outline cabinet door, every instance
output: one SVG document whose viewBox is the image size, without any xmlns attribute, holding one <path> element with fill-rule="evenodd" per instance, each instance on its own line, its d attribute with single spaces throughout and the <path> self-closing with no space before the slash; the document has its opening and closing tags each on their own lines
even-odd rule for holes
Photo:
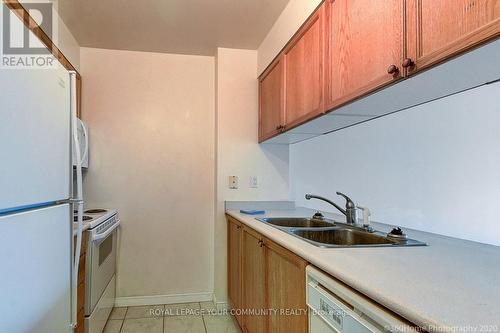
<svg viewBox="0 0 500 333">
<path fill-rule="evenodd" d="M 245 310 L 258 312 L 266 308 L 265 303 L 265 281 L 264 258 L 264 251 L 263 242 L 261 236 L 253 230 L 243 227 L 242 238 L 242 303 Z M 243 331 L 249 333 L 261 333 L 266 331 L 266 316 L 257 313 L 253 314 L 250 312 L 243 316 Z"/>
<path fill-rule="evenodd" d="M 284 78 L 283 61 L 280 58 L 267 69 L 259 79 L 259 143 L 281 132 L 284 124 Z"/>
<path fill-rule="evenodd" d="M 327 0 L 327 15 L 328 39 L 326 55 L 327 70 L 326 87 L 327 108 L 330 109 L 392 82 L 398 79 L 402 76 L 401 64 L 403 55 L 403 0 L 386 0 L 382 1 L 364 0 Z"/>
<path fill-rule="evenodd" d="M 314 13 L 297 33 L 286 48 L 284 52 L 285 72 L 285 108 L 286 128 L 288 129 L 318 115 L 324 111 L 323 87 L 324 81 L 324 49 L 325 45 L 324 34 L 325 9 L 323 5 Z"/>
<path fill-rule="evenodd" d="M 228 292 L 229 304 L 232 309 L 241 309 L 241 248 L 242 228 L 241 224 L 228 216 L 227 220 L 228 222 L 227 226 L 228 238 L 227 250 L 228 264 Z M 235 317 L 241 326 L 241 317 L 237 313 Z"/>
<path fill-rule="evenodd" d="M 266 276 L 268 299 L 268 308 L 273 309 L 278 309 L 277 313 L 271 312 L 269 318 L 269 332 L 295 333 L 300 333 L 307 332 L 306 280 L 306 275 L 305 270 L 307 262 L 284 248 L 266 239 L 265 244 L 267 253 L 266 256 Z M 288 309 L 294 312 L 285 313 L 280 310 L 286 311 Z"/>
<path fill-rule="evenodd" d="M 408 52 L 410 58 L 417 64 L 411 69 L 413 71 L 427 67 L 479 44 L 487 40 L 500 35 L 500 0 L 444 0 L 440 1 L 428 0 L 406 0 L 407 8 Z"/>
</svg>

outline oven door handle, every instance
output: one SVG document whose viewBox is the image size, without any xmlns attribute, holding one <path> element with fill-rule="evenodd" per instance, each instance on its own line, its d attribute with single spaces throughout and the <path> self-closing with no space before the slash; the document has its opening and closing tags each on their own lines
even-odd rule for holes
<svg viewBox="0 0 500 333">
<path fill-rule="evenodd" d="M 92 241 L 95 243 L 100 243 L 100 241 L 106 238 L 118 228 L 120 224 L 120 220 L 116 220 L 116 222 L 108 229 L 104 232 L 100 234 L 94 234 L 92 238 Z"/>
</svg>

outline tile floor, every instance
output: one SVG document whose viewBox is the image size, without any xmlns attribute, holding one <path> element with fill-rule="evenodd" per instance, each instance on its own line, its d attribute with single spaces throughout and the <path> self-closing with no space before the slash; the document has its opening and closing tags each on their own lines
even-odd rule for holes
<svg viewBox="0 0 500 333">
<path fill-rule="evenodd" d="M 230 315 L 220 314 L 215 314 L 216 310 L 215 305 L 211 302 L 202 302 L 200 303 L 168 304 L 169 305 L 146 306 L 114 308 L 109 318 L 103 333 L 212 333 L 239 333 L 240 331 L 234 319 Z"/>
</svg>

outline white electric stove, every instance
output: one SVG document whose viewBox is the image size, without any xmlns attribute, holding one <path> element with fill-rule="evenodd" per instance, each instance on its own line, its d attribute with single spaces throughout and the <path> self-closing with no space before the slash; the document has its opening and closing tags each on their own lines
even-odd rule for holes
<svg viewBox="0 0 500 333">
<path fill-rule="evenodd" d="M 110 313 L 114 305 L 115 297 L 115 283 L 117 240 L 117 233 L 120 222 L 116 209 L 104 209 L 97 208 L 84 210 L 84 222 L 87 235 L 87 246 L 85 278 L 86 287 L 85 296 L 85 333 L 101 333 L 103 330 Z"/>
</svg>

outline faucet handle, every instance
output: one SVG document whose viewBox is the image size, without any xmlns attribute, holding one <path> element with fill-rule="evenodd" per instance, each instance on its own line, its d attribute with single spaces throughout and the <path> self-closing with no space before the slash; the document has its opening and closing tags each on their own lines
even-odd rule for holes
<svg viewBox="0 0 500 333">
<path fill-rule="evenodd" d="M 355 208 L 355 205 L 353 201 L 346 195 L 340 192 L 336 192 L 336 194 L 342 196 L 346 201 L 346 208 Z"/>
<path fill-rule="evenodd" d="M 315 219 L 323 219 L 324 217 L 324 216 L 321 212 L 317 211 L 313 216 L 312 218 Z"/>
<path fill-rule="evenodd" d="M 362 211 L 362 223 L 363 227 L 368 228 L 370 227 L 370 222 L 369 218 L 371 214 L 370 210 L 368 208 L 360 206 L 356 206 L 356 208 Z"/>
</svg>

